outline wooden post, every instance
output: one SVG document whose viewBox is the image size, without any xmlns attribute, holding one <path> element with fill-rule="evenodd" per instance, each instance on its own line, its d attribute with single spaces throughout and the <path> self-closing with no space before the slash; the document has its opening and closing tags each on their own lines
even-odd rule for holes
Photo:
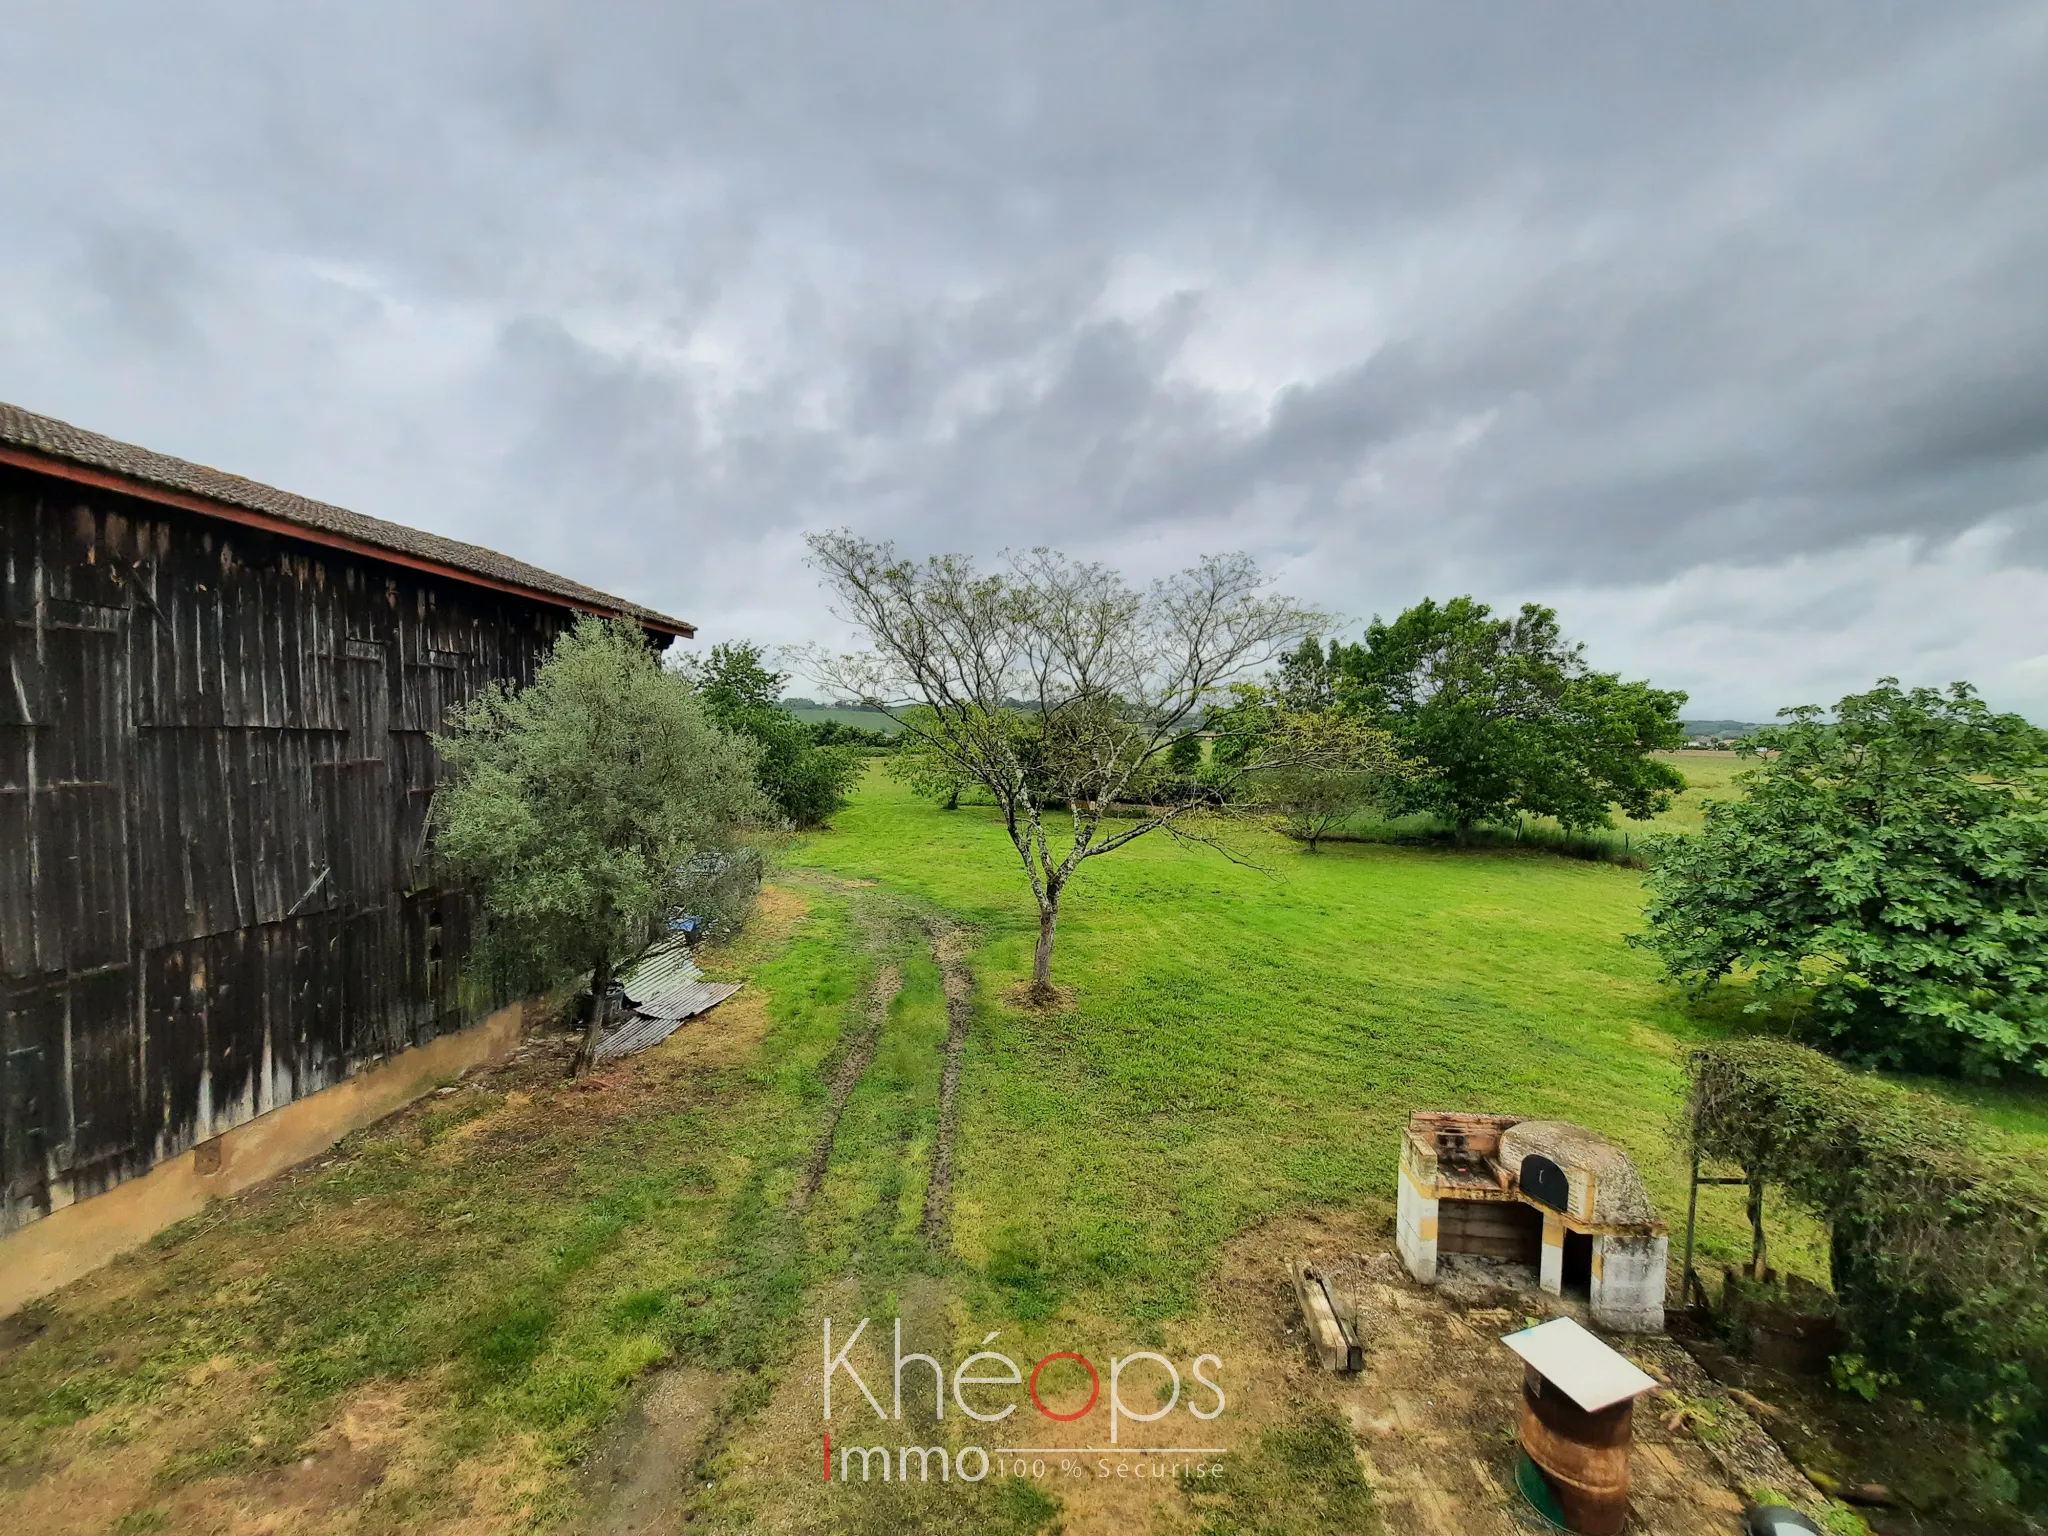
<svg viewBox="0 0 2048 1536">
<path fill-rule="evenodd" d="M 1768 1258 L 1763 1216 L 1763 1178 L 1759 1175 L 1752 1175 L 1749 1183 L 1748 1214 L 1752 1225 L 1753 1243 L 1750 1278 L 1760 1282 L 1766 1280 L 1768 1273 Z"/>
<path fill-rule="evenodd" d="M 1700 1154 L 1698 1144 L 1698 1116 L 1695 1112 L 1693 1128 L 1688 1209 L 1681 1275 L 1681 1301 L 1684 1306 L 1690 1307 L 1696 1282 L 1694 1268 L 1694 1243 L 1700 1175 Z"/>
</svg>

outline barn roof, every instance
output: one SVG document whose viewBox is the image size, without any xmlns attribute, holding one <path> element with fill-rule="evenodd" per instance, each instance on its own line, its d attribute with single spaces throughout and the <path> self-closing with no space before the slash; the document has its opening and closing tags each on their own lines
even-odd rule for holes
<svg viewBox="0 0 2048 1536">
<path fill-rule="evenodd" d="M 583 610 L 631 617 L 651 630 L 688 637 L 695 626 L 488 549 L 371 517 L 123 442 L 0 401 L 0 462 L 13 464 L 355 552 L 455 579 L 560 603 Z"/>
</svg>

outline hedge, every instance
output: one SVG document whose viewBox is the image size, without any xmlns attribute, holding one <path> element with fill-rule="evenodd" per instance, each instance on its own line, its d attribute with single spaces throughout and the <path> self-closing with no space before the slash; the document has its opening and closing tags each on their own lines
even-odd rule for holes
<svg viewBox="0 0 2048 1536">
<path fill-rule="evenodd" d="M 1691 1053 L 1687 1132 L 1701 1156 L 1736 1162 L 1814 1213 L 1830 1226 L 1832 1282 L 1845 1327 L 1871 1363 L 1896 1374 L 1915 1395 L 1972 1418 L 1989 1433 L 2023 1503 L 2048 1505 L 2048 1155 L 1966 1115 L 1942 1099 L 1852 1072 L 1815 1052 L 1777 1039 L 1712 1043 Z"/>
</svg>

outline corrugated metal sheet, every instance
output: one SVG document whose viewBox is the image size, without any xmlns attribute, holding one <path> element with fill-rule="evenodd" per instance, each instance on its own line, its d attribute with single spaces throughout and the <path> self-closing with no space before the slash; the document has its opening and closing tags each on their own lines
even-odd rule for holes
<svg viewBox="0 0 2048 1536">
<path fill-rule="evenodd" d="M 705 982 L 683 936 L 678 935 L 654 945 L 622 971 L 618 980 L 627 1004 L 627 1018 L 601 1042 L 596 1054 L 601 1060 L 628 1055 L 649 1047 L 668 1037 L 686 1020 L 710 1009 L 739 990 L 739 985 Z"/>
<path fill-rule="evenodd" d="M 647 1011 L 670 991 L 702 980 L 702 974 L 695 962 L 685 936 L 677 935 L 656 943 L 622 970 L 618 978 L 629 1004 Z"/>
<path fill-rule="evenodd" d="M 741 989 L 741 984 L 700 982 L 687 985 L 665 994 L 663 1011 L 657 1013 L 636 1009 L 629 1012 L 625 1020 L 601 1041 L 596 1054 L 600 1060 L 630 1055 L 646 1049 L 669 1037 L 690 1018 L 709 1010 Z"/>
</svg>

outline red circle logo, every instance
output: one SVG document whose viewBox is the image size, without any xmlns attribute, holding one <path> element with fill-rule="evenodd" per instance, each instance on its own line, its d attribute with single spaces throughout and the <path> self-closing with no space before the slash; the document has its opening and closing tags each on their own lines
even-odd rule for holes
<svg viewBox="0 0 2048 1536">
<path fill-rule="evenodd" d="M 1084 1417 L 1092 1408 L 1099 1394 L 1099 1378 L 1091 1363 L 1082 1355 L 1069 1351 L 1046 1355 L 1035 1365 L 1028 1382 L 1028 1393 L 1035 1408 L 1044 1416 L 1055 1421 L 1068 1422 Z M 1072 1360 L 1083 1365 L 1091 1380 L 1091 1392 L 1087 1403 L 1075 1413 L 1055 1413 L 1045 1407 L 1037 1396 L 1036 1385 L 1040 1372 L 1047 1363 L 1062 1359 Z"/>
</svg>

